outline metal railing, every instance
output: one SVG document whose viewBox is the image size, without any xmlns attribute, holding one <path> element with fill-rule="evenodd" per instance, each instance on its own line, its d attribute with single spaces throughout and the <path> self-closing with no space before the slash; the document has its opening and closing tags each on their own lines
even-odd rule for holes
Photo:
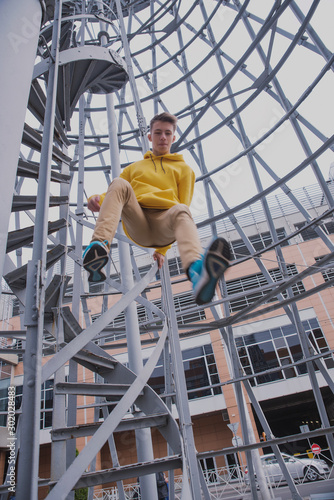
<svg viewBox="0 0 334 500">
<path fill-rule="evenodd" d="M 209 491 L 211 500 L 232 500 L 236 494 L 243 494 L 251 490 L 244 468 L 236 465 L 232 466 L 204 470 L 204 475 Z M 119 500 L 117 487 L 99 490 L 94 493 L 93 500 Z M 133 484 L 124 485 L 125 496 L 127 500 L 136 499 L 140 500 L 139 485 L 135 483 Z M 267 474 L 265 475 L 271 492 L 284 484 L 284 478 L 277 481 L 272 477 Z M 182 480 L 182 475 L 174 477 L 175 491 L 175 500 L 181 500 Z M 334 463 L 330 460 L 329 467 L 329 473 L 327 477 L 320 477 L 325 480 L 333 476 L 334 472 Z M 302 484 L 307 481 L 306 476 L 293 478 L 296 484 Z M 321 454 L 318 458 L 313 457 L 314 465 L 320 457 L 327 460 L 327 464 L 329 460 L 327 456 Z M 309 454 L 306 453 L 295 458 L 310 458 Z M 312 462 L 309 466 L 312 467 Z"/>
<path fill-rule="evenodd" d="M 249 487 L 245 481 L 245 475 L 243 470 L 240 466 L 234 466 L 218 468 L 204 471 L 204 476 L 209 489 L 210 496 L 212 500 L 226 499 L 230 497 L 227 496 L 229 492 L 232 499 L 236 492 L 240 494 L 245 492 Z M 94 493 L 93 500 L 119 500 L 117 487 L 105 489 L 99 490 Z M 136 496 L 138 493 L 139 485 L 135 483 L 133 484 L 124 485 L 124 490 L 126 499 L 141 498 Z M 181 500 L 182 480 L 182 475 L 174 477 L 175 491 L 175 500 Z"/>
</svg>

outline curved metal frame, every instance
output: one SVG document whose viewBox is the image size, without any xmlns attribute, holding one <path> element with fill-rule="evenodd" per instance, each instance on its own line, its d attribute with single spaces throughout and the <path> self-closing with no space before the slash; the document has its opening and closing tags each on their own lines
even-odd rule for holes
<svg viewBox="0 0 334 500">
<path fill-rule="evenodd" d="M 334 58 L 310 23 L 315 12 L 321 8 L 320 0 L 315 0 L 304 15 L 295 0 L 273 1 L 264 20 L 251 12 L 252 0 L 226 2 L 219 0 L 209 14 L 203 0 L 193 3 L 184 10 L 181 0 L 133 2 L 121 7 L 120 2 L 93 0 L 86 5 L 79 0 L 71 2 L 56 0 L 56 21 L 43 28 L 45 36 L 42 41 L 50 57 L 36 65 L 34 76 L 40 81 L 33 91 L 41 97 L 43 78 L 46 82 L 45 113 L 40 120 L 43 127 L 43 140 L 39 131 L 25 129 L 22 159 L 28 165 L 37 155 L 40 141 L 40 174 L 36 205 L 36 229 L 32 260 L 29 264 L 26 295 L 11 281 L 12 289 L 26 307 L 27 336 L 23 409 L 32 422 L 22 424 L 22 433 L 32 436 L 28 443 L 21 443 L 20 457 L 25 463 L 31 456 L 31 467 L 20 472 L 18 498 L 24 498 L 28 486 L 34 499 L 37 493 L 39 385 L 59 371 L 61 381 L 64 377 L 63 366 L 81 353 L 87 345 L 94 349 L 92 341 L 112 319 L 136 300 L 146 305 L 150 313 L 157 309 L 141 295 L 155 273 L 155 267 L 135 286 L 106 282 L 126 295 L 109 311 L 105 300 L 101 318 L 91 325 L 89 315 L 85 313 L 87 326 L 65 346 L 62 334 L 61 297 L 57 303 L 59 336 L 57 353 L 41 368 L 34 364 L 35 356 L 40 360 L 43 350 L 43 335 L 48 328 L 44 315 L 46 288 L 50 280 L 46 275 L 47 215 L 47 200 L 51 176 L 51 157 L 55 163 L 52 170 L 61 169 L 65 181 L 68 146 L 76 145 L 70 168 L 71 184 L 62 193 L 70 194 L 78 162 L 77 213 L 68 212 L 69 204 L 62 210 L 64 217 L 76 224 L 76 235 L 70 230 L 74 251 L 69 255 L 75 261 L 75 317 L 79 314 L 82 286 L 80 253 L 85 229 L 94 226 L 84 215 L 84 180 L 89 171 L 103 171 L 108 183 L 110 169 L 103 155 L 109 145 L 103 141 L 105 135 L 95 131 L 94 113 L 104 112 L 108 106 L 97 107 L 95 96 L 82 97 L 79 104 L 80 132 L 70 134 L 71 115 L 77 111 L 74 100 L 68 111 L 64 131 L 60 131 L 61 115 L 56 107 L 55 95 L 58 69 L 62 64 L 57 41 L 68 35 L 61 31 L 65 23 L 71 22 L 71 45 L 75 32 L 79 45 L 70 49 L 79 55 L 66 62 L 85 58 L 81 51 L 90 52 L 85 41 L 92 45 L 89 56 L 93 58 L 99 44 L 109 48 L 99 50 L 108 55 L 113 44 L 117 45 L 116 56 L 124 54 L 128 67 L 132 98 L 125 99 L 125 89 L 119 85 L 115 93 L 117 102 L 112 112 L 118 114 L 118 146 L 121 154 L 146 148 L 144 110 L 150 104 L 154 112 L 168 109 L 167 103 L 171 89 L 184 89 L 188 100 L 177 108 L 179 138 L 173 147 L 190 155 L 198 168 L 197 183 L 203 183 L 208 216 L 198 224 L 199 228 L 208 226 L 214 236 L 217 232 L 216 221 L 228 218 L 244 242 L 272 290 L 266 296 L 239 313 L 230 316 L 224 281 L 221 285 L 225 299 L 210 306 L 216 321 L 204 324 L 188 333 L 193 334 L 219 328 L 229 350 L 233 377 L 231 382 L 235 385 L 250 470 L 253 462 L 250 452 L 253 440 L 247 421 L 241 388 L 242 381 L 265 429 L 270 436 L 270 429 L 256 401 L 247 377 L 243 375 L 233 343 L 232 326 L 238 321 L 252 318 L 258 314 L 257 308 L 274 295 L 279 298 L 278 307 L 283 309 L 297 329 L 323 426 L 329 429 L 329 424 L 312 363 L 313 359 L 333 392 L 334 386 L 319 356 L 314 355 L 303 330 L 296 304 L 298 300 L 330 286 L 332 280 L 300 296 L 283 299 L 281 292 L 289 290 L 292 284 L 322 268 L 333 255 L 334 246 L 327 234 L 317 225 L 317 233 L 331 253 L 314 265 L 290 279 L 284 278 L 282 283 L 274 283 L 261 257 L 267 250 L 274 249 L 279 266 L 286 277 L 286 266 L 266 197 L 279 188 L 291 199 L 309 226 L 315 221 L 293 194 L 287 184 L 310 165 L 327 202 L 328 209 L 317 219 L 317 223 L 334 211 L 334 200 L 317 161 L 328 151 L 334 151 L 334 135 L 329 138 L 299 113 L 301 107 L 334 66 Z M 84 471 L 117 425 L 124 412 L 133 404 L 146 383 L 165 345 L 167 334 L 166 322 L 152 356 L 128 391 L 87 446 L 60 477 L 48 484 L 53 487 L 47 498 L 62 498 L 81 480 L 85 484 L 93 484 L 96 479 L 83 478 Z M 183 428 L 181 448 L 185 477 L 189 476 L 193 499 L 198 497 L 202 488 L 205 499 L 210 497 L 197 468 L 192 432 L 188 429 L 190 417 L 186 400 L 186 389 L 181 373 L 180 346 L 173 344 L 174 360 L 174 376 L 178 373 L 176 394 Z M 299 45 L 325 59 L 325 65 L 294 103 L 289 102 L 279 82 L 280 71 Z M 305 158 L 287 174 L 280 177 L 255 148 L 289 122 L 298 142 L 304 150 Z M 213 176 L 241 159 L 247 162 L 255 184 L 256 194 L 230 208 L 223 197 Z M 264 92 L 282 107 L 284 115 L 271 128 L 254 141 L 249 139 L 243 113 L 250 105 L 255 105 Z M 274 244 L 259 253 L 254 250 L 237 218 L 240 211 L 256 202 L 261 201 Z M 227 127 L 242 147 L 242 151 L 220 165 L 209 169 L 206 164 L 206 140 L 217 136 Z M 224 50 L 242 22 L 251 41 L 237 60 Z M 209 89 L 203 89 L 196 81 L 198 71 L 215 58 L 217 70 Z M 225 33 L 217 40 L 213 22 L 222 8 L 235 15 Z M 177 326 L 168 285 L 169 278 L 164 272 L 163 287 L 171 320 L 171 333 L 176 334 Z M 289 8 L 300 22 L 293 34 L 278 25 Z M 209 49 L 201 61 L 190 68 L 189 55 L 199 41 Z M 287 47 L 274 66 L 270 64 L 275 43 L 280 36 L 285 38 Z M 160 85 L 159 76 L 172 63 L 175 69 L 173 83 Z M 323 145 L 312 151 L 301 128 L 302 123 Z M 257 52 L 263 69 L 255 74 L 244 65 Z M 246 78 L 244 88 L 233 91 L 234 78 L 242 73 Z M 259 166 L 274 180 L 270 187 L 263 187 Z M 201 126 L 210 111 L 219 118 L 219 124 Z M 7 256 L 4 275 L 16 276 L 15 266 Z M 149 44 L 133 51 L 134 40 L 146 36 Z M 55 398 L 60 423 L 64 409 L 61 395 Z M 301 499 L 297 490 L 287 473 L 288 484 L 294 499 Z M 214 308 L 220 303 L 224 304 L 225 318 L 218 318 Z M 200 29 L 192 28 L 192 18 L 195 14 L 202 19 Z M 70 396 L 71 418 L 75 419 L 76 409 L 75 397 Z M 215 214 L 212 193 L 223 209 L 223 213 Z M 94 155 L 99 159 L 99 165 L 95 167 L 85 166 Z M 285 467 L 277 446 L 272 444 L 283 471 Z M 150 94 L 141 98 L 137 90 L 141 84 Z M 119 232 L 115 238 L 125 246 L 129 241 Z M 18 196 L 23 190 L 24 184 L 22 176 L 16 186 Z M 85 124 L 91 127 L 92 141 L 86 139 Z M 327 433 L 329 446 L 334 457 L 334 439 Z M 64 248 L 68 245 L 64 229 L 60 241 Z M 168 443 L 174 440 L 175 429 L 167 433 Z M 254 480 L 251 485 L 253 499 L 258 498 Z M 92 32 L 97 22 L 102 30 L 97 36 Z M 51 137 L 55 121 L 55 131 L 56 151 Z M 68 465 L 73 459 L 73 445 L 68 454 Z M 59 12 L 63 3 L 65 14 L 61 22 Z M 65 281 L 65 261 L 63 256 L 62 281 Z M 266 50 L 262 46 L 265 37 L 270 37 Z M 69 72 L 65 77 L 65 88 L 71 81 Z M 232 111 L 226 114 L 225 103 L 231 104 Z M 146 471 L 153 472 L 155 465 L 147 464 Z M 301 231 L 294 231 L 285 240 L 295 237 Z M 147 51 L 152 53 L 149 68 L 147 62 Z M 78 30 L 74 27 L 74 20 L 79 20 L 81 24 Z M 256 33 L 251 21 L 258 23 L 259 29 Z M 304 33 L 308 33 L 313 42 L 306 41 Z M 226 71 L 224 60 L 233 66 Z M 26 146 L 32 148 L 25 159 Z M 20 230 L 20 218 L 17 214 L 16 223 Z M 57 237 L 49 237 L 53 244 L 58 241 Z M 57 445 L 52 451 L 63 453 Z M 50 29 L 53 23 L 52 47 Z M 232 264 L 244 262 L 243 257 Z M 81 297 L 84 309 L 86 297 Z M 44 1 L 40 2 L 45 15 Z M 147 20 L 140 19 L 148 12 Z M 115 33 L 109 37 L 108 30 Z"/>
</svg>

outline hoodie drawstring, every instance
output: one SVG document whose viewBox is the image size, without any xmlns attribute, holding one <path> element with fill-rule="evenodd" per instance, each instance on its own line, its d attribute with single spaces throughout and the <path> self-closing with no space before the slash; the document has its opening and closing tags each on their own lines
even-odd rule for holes
<svg viewBox="0 0 334 500">
<path fill-rule="evenodd" d="M 160 162 L 162 171 L 166 174 L 166 172 L 163 166 L 163 157 L 161 157 Z M 155 163 L 151 154 L 150 153 L 150 157 L 153 163 L 155 168 L 155 172 L 157 172 L 156 164 Z"/>
</svg>

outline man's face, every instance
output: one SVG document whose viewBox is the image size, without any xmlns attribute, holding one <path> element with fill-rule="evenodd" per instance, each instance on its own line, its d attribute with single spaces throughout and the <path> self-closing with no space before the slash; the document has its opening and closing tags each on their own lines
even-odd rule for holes
<svg viewBox="0 0 334 500">
<path fill-rule="evenodd" d="M 172 123 L 160 121 L 155 121 L 151 131 L 148 135 L 148 139 L 152 142 L 152 151 L 155 156 L 161 156 L 170 152 L 171 145 L 175 141 L 175 137 Z"/>
</svg>

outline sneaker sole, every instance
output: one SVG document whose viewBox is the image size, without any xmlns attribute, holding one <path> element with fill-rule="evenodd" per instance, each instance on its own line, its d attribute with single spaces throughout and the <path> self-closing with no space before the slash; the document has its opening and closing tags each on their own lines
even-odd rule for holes
<svg viewBox="0 0 334 500">
<path fill-rule="evenodd" d="M 195 297 L 195 301 L 198 305 L 202 305 L 211 301 L 214 295 L 217 283 L 226 270 L 229 266 L 229 262 L 231 255 L 229 245 L 225 239 L 221 238 L 218 238 L 213 241 L 206 253 L 204 262 L 204 266 L 202 271 L 203 275 L 199 281 L 194 291 Z"/>
<path fill-rule="evenodd" d="M 88 279 L 89 282 L 100 282 L 106 280 L 106 275 L 100 270 L 108 263 L 108 255 L 105 255 L 105 250 L 101 247 L 97 247 L 89 250 L 85 256 L 83 262 L 83 266 L 89 274 Z"/>
</svg>

